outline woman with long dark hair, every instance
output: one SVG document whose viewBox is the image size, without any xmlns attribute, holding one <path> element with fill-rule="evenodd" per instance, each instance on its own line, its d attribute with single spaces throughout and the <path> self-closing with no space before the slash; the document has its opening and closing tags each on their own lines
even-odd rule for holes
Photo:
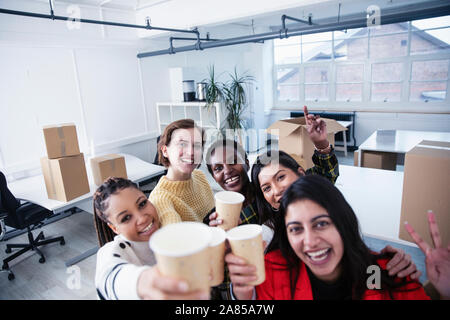
<svg viewBox="0 0 450 320">
<path fill-rule="evenodd" d="M 357 219 L 352 209 L 338 189 L 325 179 L 318 176 L 307 176 L 296 181 L 285 192 L 282 199 L 280 213 L 274 218 L 276 246 L 270 245 L 265 258 L 266 282 L 256 287 L 256 299 L 420 299 L 428 299 L 420 283 L 412 280 L 408 277 L 402 279 L 388 274 L 386 267 L 389 256 L 372 252 L 364 243 L 361 237 Z M 238 293 L 238 298 L 251 298 L 252 291 Z M 378 272 L 378 279 L 371 281 L 369 271 Z M 441 281 L 448 283 L 449 273 L 441 276 Z M 449 264 L 450 257 L 448 253 L 445 263 Z"/>
</svg>

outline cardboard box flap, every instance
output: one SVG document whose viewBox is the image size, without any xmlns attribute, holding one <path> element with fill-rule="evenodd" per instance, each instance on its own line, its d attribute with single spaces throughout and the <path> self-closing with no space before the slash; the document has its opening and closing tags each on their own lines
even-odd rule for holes
<svg viewBox="0 0 450 320">
<path fill-rule="evenodd" d="M 328 133 L 335 133 L 348 130 L 349 129 L 345 127 L 340 124 L 336 120 L 332 119 L 324 118 L 320 118 L 322 119 L 326 122 L 327 130 Z"/>
<path fill-rule="evenodd" d="M 450 142 L 439 141 L 435 141 L 423 140 L 408 152 L 408 154 L 423 155 L 433 157 L 431 156 L 436 156 L 446 158 L 450 157 L 450 153 L 447 151 L 450 151 Z"/>
<path fill-rule="evenodd" d="M 292 123 L 285 120 L 279 120 L 274 123 L 266 129 L 266 132 L 271 133 L 271 130 L 279 130 L 279 136 L 284 137 L 289 135 L 299 128 L 301 127 L 301 125 L 297 123 Z"/>
<path fill-rule="evenodd" d="M 437 149 L 450 149 L 450 142 L 440 141 L 433 141 L 427 140 L 422 140 L 418 145 L 417 143 L 416 147 L 425 147 Z"/>
<path fill-rule="evenodd" d="M 75 123 L 61 123 L 63 124 L 51 125 L 44 125 L 43 128 L 44 129 L 58 127 L 73 126 L 75 126 Z"/>
</svg>

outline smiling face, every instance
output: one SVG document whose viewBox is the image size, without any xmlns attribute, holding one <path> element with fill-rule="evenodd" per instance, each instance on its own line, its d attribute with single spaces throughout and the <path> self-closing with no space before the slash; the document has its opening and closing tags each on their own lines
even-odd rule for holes
<svg viewBox="0 0 450 320">
<path fill-rule="evenodd" d="M 258 176 L 259 184 L 262 192 L 265 199 L 274 209 L 278 209 L 280 206 L 280 201 L 285 190 L 294 182 L 301 176 L 305 174 L 303 170 L 300 166 L 297 173 L 296 172 L 280 164 L 271 163 L 266 166 L 262 168 Z"/>
<path fill-rule="evenodd" d="M 186 180 L 190 178 L 193 171 L 201 162 L 202 158 L 202 135 L 200 130 L 196 128 L 182 129 L 181 128 L 173 131 L 170 143 L 167 145 L 162 146 L 161 150 L 163 154 L 170 162 L 168 170 L 168 178 L 175 181 Z"/>
<path fill-rule="evenodd" d="M 148 241 L 150 237 L 160 226 L 159 220 L 156 209 L 142 192 L 135 188 L 125 188 L 116 193 L 111 195 L 106 201 L 108 201 L 107 208 L 104 212 L 108 220 L 108 226 L 117 234 L 121 234 L 127 239 L 133 241 Z"/>
<path fill-rule="evenodd" d="M 238 158 L 237 153 L 233 147 L 226 147 L 218 146 L 213 152 L 210 159 L 212 175 L 215 180 L 225 191 L 233 191 L 243 193 L 246 186 L 248 185 L 249 181 L 243 159 Z"/>
<path fill-rule="evenodd" d="M 290 204 L 287 208 L 285 219 L 285 223 L 288 240 L 292 248 L 296 254 L 309 268 L 316 277 L 321 280 L 327 282 L 335 282 L 340 276 L 342 271 L 341 262 L 344 251 L 344 247 L 342 239 L 337 229 L 326 210 L 316 203 L 310 200 L 300 200 Z"/>
</svg>

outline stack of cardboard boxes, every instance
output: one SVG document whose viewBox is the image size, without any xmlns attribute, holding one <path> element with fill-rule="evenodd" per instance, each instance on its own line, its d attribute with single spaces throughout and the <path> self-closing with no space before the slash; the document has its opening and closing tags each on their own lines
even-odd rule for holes
<svg viewBox="0 0 450 320">
<path fill-rule="evenodd" d="M 83 153 L 80 153 L 75 124 L 69 123 L 67 124 L 44 126 L 43 131 L 47 153 L 47 157 L 41 158 L 41 166 L 49 199 L 52 199 L 66 202 L 90 192 L 89 184 L 84 159 Z"/>
</svg>

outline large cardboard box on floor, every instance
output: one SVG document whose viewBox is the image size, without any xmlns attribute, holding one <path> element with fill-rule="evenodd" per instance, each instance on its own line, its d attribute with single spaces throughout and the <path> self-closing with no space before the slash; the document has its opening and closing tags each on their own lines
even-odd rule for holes
<svg viewBox="0 0 450 320">
<path fill-rule="evenodd" d="M 71 123 L 67 123 L 65 124 L 44 126 L 43 129 L 44 138 L 47 152 L 47 157 L 50 159 L 54 159 L 63 157 L 79 155 L 80 152 L 75 124 Z"/>
<path fill-rule="evenodd" d="M 50 159 L 46 157 L 41 158 L 41 166 L 45 182 L 48 198 L 61 201 L 66 202 L 90 192 L 89 183 L 84 160 L 84 156 L 82 153 L 76 156 L 65 157 L 54 159 Z"/>
<path fill-rule="evenodd" d="M 124 156 L 122 156 L 115 154 L 111 154 L 92 158 L 90 159 L 90 163 L 95 184 L 100 185 L 109 177 L 115 177 L 128 178 L 127 175 L 125 160 Z"/>
<path fill-rule="evenodd" d="M 279 149 L 290 154 L 305 170 L 314 166 L 312 159 L 315 148 L 313 143 L 310 139 L 307 130 L 306 120 L 303 116 L 299 118 L 286 119 L 277 121 L 268 127 L 266 131 L 270 134 L 278 135 L 279 137 L 278 143 Z M 328 141 L 334 146 L 335 141 L 334 136 L 336 132 L 344 131 L 348 129 L 341 125 L 336 121 L 332 119 L 321 118 L 326 122 L 326 124 L 328 135 Z"/>
<path fill-rule="evenodd" d="M 391 170 L 396 171 L 397 155 L 398 154 L 386 152 L 363 151 L 361 161 L 361 167 L 373 168 L 378 169 Z M 358 151 L 354 151 L 354 166 L 358 166 Z"/>
<path fill-rule="evenodd" d="M 422 141 L 407 153 L 405 157 L 403 189 L 399 238 L 409 241 L 413 241 L 404 227 L 404 222 L 407 221 L 419 234 L 428 244 L 433 245 L 429 231 L 427 216 L 427 211 L 432 210 L 435 214 L 443 245 L 447 246 L 450 242 L 450 142 L 426 141 Z"/>
</svg>

